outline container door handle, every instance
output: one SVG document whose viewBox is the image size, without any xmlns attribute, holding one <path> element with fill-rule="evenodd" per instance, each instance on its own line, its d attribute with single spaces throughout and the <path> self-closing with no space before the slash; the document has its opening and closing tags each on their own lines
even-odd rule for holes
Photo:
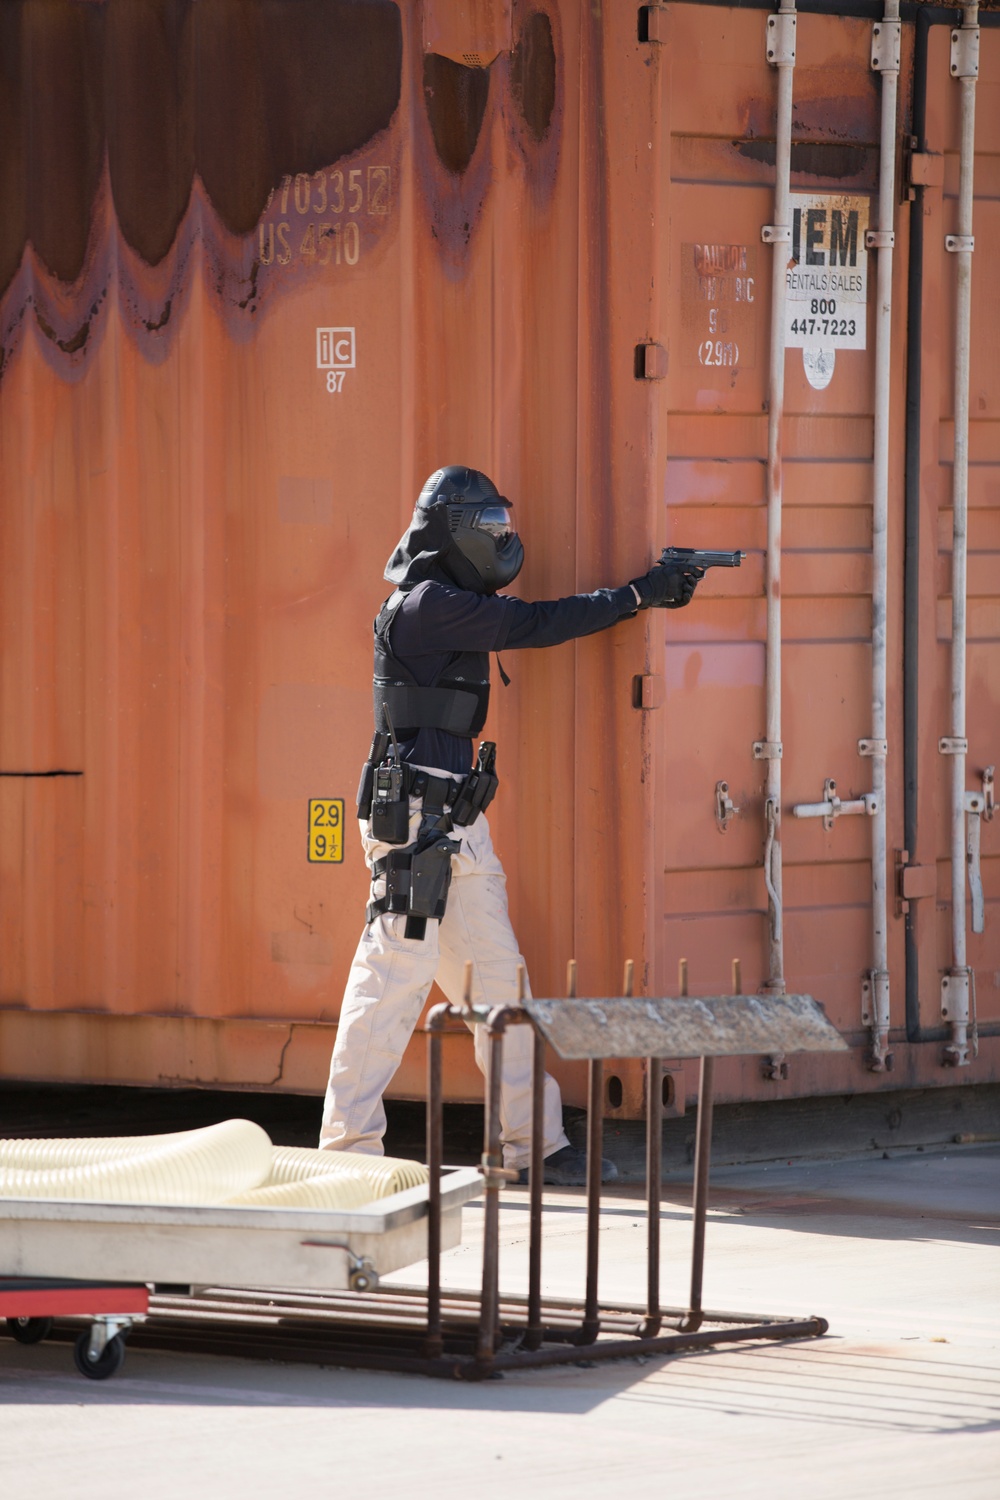
<svg viewBox="0 0 1000 1500">
<path fill-rule="evenodd" d="M 970 809 L 967 814 L 967 865 L 972 907 L 971 921 L 972 933 L 979 934 L 984 931 L 984 898 L 980 859 L 981 816 L 979 811 Z"/>
<path fill-rule="evenodd" d="M 972 903 L 972 932 L 979 935 L 984 931 L 985 919 L 985 908 L 980 856 L 982 820 L 991 821 L 995 811 L 994 786 L 994 768 L 992 764 L 983 771 L 981 791 L 965 792 L 964 807 L 967 818 L 966 833 L 966 853 L 968 877 Z"/>
</svg>

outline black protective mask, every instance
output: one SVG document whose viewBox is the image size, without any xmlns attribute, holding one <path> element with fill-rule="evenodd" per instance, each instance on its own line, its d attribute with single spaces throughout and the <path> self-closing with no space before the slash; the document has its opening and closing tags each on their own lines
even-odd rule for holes
<svg viewBox="0 0 1000 1500">
<path fill-rule="evenodd" d="M 491 595 L 511 583 L 523 566 L 524 548 L 515 530 L 510 505 L 484 473 L 460 466 L 447 466 L 431 475 L 420 493 L 412 522 L 387 565 L 385 576 L 400 587 L 410 587 L 425 578 L 444 577 L 470 591 Z"/>
<path fill-rule="evenodd" d="M 493 594 L 510 584 L 521 570 L 524 558 L 523 546 L 515 529 L 509 505 L 499 496 L 496 502 L 484 505 L 466 504 L 449 506 L 452 535 L 452 547 L 442 560 L 444 566 L 462 586 L 487 594 Z"/>
</svg>

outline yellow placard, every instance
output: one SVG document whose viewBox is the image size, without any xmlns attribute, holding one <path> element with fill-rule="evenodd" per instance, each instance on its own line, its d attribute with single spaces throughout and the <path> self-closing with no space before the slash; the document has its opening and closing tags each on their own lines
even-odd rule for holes
<svg viewBox="0 0 1000 1500">
<path fill-rule="evenodd" d="M 308 862 L 342 862 L 344 851 L 344 799 L 317 798 L 308 800 Z"/>
</svg>

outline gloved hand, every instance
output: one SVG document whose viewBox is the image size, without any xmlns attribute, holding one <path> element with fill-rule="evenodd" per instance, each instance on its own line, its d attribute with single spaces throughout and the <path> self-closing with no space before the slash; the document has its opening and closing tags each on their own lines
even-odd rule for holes
<svg viewBox="0 0 1000 1500">
<path fill-rule="evenodd" d="M 656 564 L 643 576 L 629 581 L 639 596 L 639 608 L 657 607 L 680 608 L 688 604 L 693 596 L 698 582 L 703 575 L 702 570 L 695 568 L 686 569 L 679 563 Z"/>
</svg>

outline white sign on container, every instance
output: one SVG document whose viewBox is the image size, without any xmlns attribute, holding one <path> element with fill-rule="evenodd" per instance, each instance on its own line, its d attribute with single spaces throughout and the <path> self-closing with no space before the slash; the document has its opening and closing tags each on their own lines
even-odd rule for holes
<svg viewBox="0 0 1000 1500">
<path fill-rule="evenodd" d="M 791 194 L 792 233 L 786 281 L 785 329 L 786 347 L 803 349 L 807 376 L 818 389 L 830 381 L 836 349 L 866 349 L 867 324 L 867 254 L 864 237 L 869 225 L 870 201 L 864 196 L 829 194 Z"/>
</svg>

